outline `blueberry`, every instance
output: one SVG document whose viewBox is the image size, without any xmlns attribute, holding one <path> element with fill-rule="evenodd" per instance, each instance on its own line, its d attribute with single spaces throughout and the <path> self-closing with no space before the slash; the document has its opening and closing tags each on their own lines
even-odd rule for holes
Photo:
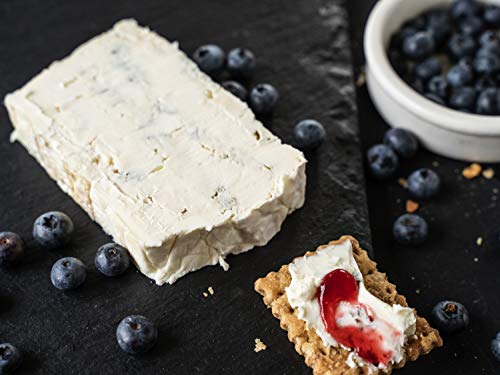
<svg viewBox="0 0 500 375">
<path fill-rule="evenodd" d="M 489 54 L 481 54 L 476 57 L 473 64 L 475 70 L 478 74 L 483 75 L 492 75 L 500 70 L 500 58 L 495 55 Z"/>
<path fill-rule="evenodd" d="M 481 10 L 481 5 L 474 0 L 455 0 L 450 8 L 450 13 L 453 19 L 457 21 L 463 20 L 465 18 L 478 15 Z"/>
<path fill-rule="evenodd" d="M 117 341 L 122 350 L 130 354 L 138 354 L 147 352 L 154 346 L 157 340 L 158 332 L 155 324 L 144 316 L 136 315 L 132 315 L 123 319 L 119 324 L 116 331 L 116 335 Z"/>
<path fill-rule="evenodd" d="M 472 36 L 459 34 L 454 34 L 450 39 L 448 43 L 448 47 L 453 57 L 457 58 L 461 58 L 461 57 L 473 55 L 477 48 L 477 44 L 475 40 Z"/>
<path fill-rule="evenodd" d="M 496 47 L 497 49 L 500 45 L 500 39 L 497 33 L 498 32 L 490 31 L 492 30 L 488 30 L 481 34 L 481 35 L 479 39 L 480 45 L 483 46 L 488 45 L 492 45 Z"/>
<path fill-rule="evenodd" d="M 476 105 L 476 113 L 486 115 L 497 115 L 499 112 L 498 104 L 499 92 L 496 88 L 488 88 L 479 93 Z"/>
<path fill-rule="evenodd" d="M 224 88 L 237 97 L 243 101 L 245 101 L 247 97 L 248 93 L 246 88 L 242 85 L 239 83 L 235 81 L 226 81 L 221 84 Z"/>
<path fill-rule="evenodd" d="M 476 92 L 474 88 L 468 87 L 462 87 L 454 89 L 452 93 L 449 100 L 450 107 L 458 110 L 466 112 L 470 112 L 474 107 L 476 100 Z"/>
<path fill-rule="evenodd" d="M 434 76 L 428 83 L 427 88 L 429 92 L 430 93 L 436 95 L 442 99 L 445 100 L 448 98 L 450 90 L 450 86 L 448 82 L 444 76 Z"/>
<path fill-rule="evenodd" d="M 393 225 L 393 235 L 397 242 L 403 245 L 410 246 L 416 246 L 420 245 L 425 242 L 428 236 L 428 224 L 423 218 L 418 215 L 414 214 L 404 214 L 395 221 Z"/>
<path fill-rule="evenodd" d="M 112 277 L 117 276 L 122 274 L 128 269 L 130 262 L 128 251 L 120 245 L 113 243 L 109 243 L 100 247 L 97 251 L 95 259 L 95 265 L 98 270 L 103 274 L 107 276 Z"/>
<path fill-rule="evenodd" d="M 452 28 L 450 22 L 447 12 L 442 10 L 433 10 L 427 13 L 427 18 L 428 22 L 427 29 L 433 34 L 436 44 L 441 45 L 447 38 L 451 32 Z"/>
<path fill-rule="evenodd" d="M 418 149 L 418 141 L 414 134 L 407 130 L 400 128 L 392 128 L 387 131 L 384 136 L 384 144 L 396 151 L 398 155 L 404 158 L 409 158 L 414 157 Z"/>
<path fill-rule="evenodd" d="M 428 99 L 432 101 L 437 104 L 444 106 L 446 106 L 446 102 L 439 96 L 435 94 L 431 93 L 426 93 L 425 96 Z"/>
<path fill-rule="evenodd" d="M 491 350 L 493 354 L 497 361 L 500 361 L 500 332 L 492 339 L 491 344 Z"/>
<path fill-rule="evenodd" d="M 83 284 L 86 279 L 86 267 L 79 259 L 71 257 L 67 257 L 58 260 L 53 266 L 51 272 L 51 281 L 53 285 L 57 288 L 61 290 L 70 290 L 74 289 Z"/>
<path fill-rule="evenodd" d="M 192 56 L 193 60 L 203 72 L 213 77 L 217 77 L 221 73 L 224 68 L 225 62 L 225 52 L 219 46 L 212 44 L 204 45 L 196 49 Z"/>
<path fill-rule="evenodd" d="M 474 79 L 474 73 L 473 69 L 469 66 L 464 64 L 459 63 L 450 68 L 447 74 L 447 79 L 449 84 L 453 87 L 462 87 L 467 85 L 471 83 Z"/>
<path fill-rule="evenodd" d="M 422 60 L 426 58 L 434 52 L 435 47 L 435 43 L 433 38 L 432 33 L 425 31 L 421 31 L 405 39 L 403 45 L 403 50 L 406 56 L 412 59 L 417 61 Z"/>
<path fill-rule="evenodd" d="M 74 230 L 74 226 L 72 221 L 65 213 L 54 211 L 43 214 L 36 219 L 33 229 L 33 237 L 40 245 L 48 249 L 55 249 L 63 247 L 69 243 Z"/>
<path fill-rule="evenodd" d="M 297 144 L 299 148 L 305 150 L 309 150 L 314 149 L 318 147 L 325 141 L 326 137 L 326 132 L 322 124 L 315 120 L 309 119 L 300 121 L 295 127 L 294 130 L 294 137 Z"/>
<path fill-rule="evenodd" d="M 411 194 L 417 198 L 424 199 L 429 198 L 435 195 L 439 192 L 440 188 L 440 179 L 438 175 L 432 170 L 425 168 L 416 171 L 411 174 L 408 179 L 408 189 Z"/>
<path fill-rule="evenodd" d="M 423 30 L 427 28 L 428 22 L 427 16 L 428 15 L 425 14 L 418 16 L 404 23 L 403 28 L 409 27 L 418 30 Z"/>
<path fill-rule="evenodd" d="M 231 75 L 231 76 L 242 79 L 249 79 L 253 74 L 255 70 L 256 65 L 256 61 L 255 56 L 250 50 L 243 48 L 235 48 L 230 51 L 227 56 L 227 69 Z"/>
<path fill-rule="evenodd" d="M 20 350 L 12 344 L 8 343 L 0 343 L 0 374 L 7 374 L 14 370 L 18 368 L 21 363 L 22 358 L 22 354 Z"/>
<path fill-rule="evenodd" d="M 476 52 L 475 56 L 476 58 L 482 56 L 494 56 L 498 57 L 499 56 L 499 52 L 500 44 L 498 47 L 496 44 L 492 43 L 490 44 L 486 44 L 480 47 Z"/>
<path fill-rule="evenodd" d="M 495 79 L 491 77 L 487 76 L 482 76 L 484 77 L 480 77 L 476 80 L 474 88 L 478 91 L 482 91 L 485 89 L 490 88 L 494 88 L 498 85 Z"/>
<path fill-rule="evenodd" d="M 397 50 L 401 50 L 403 47 L 404 42 L 407 38 L 412 36 L 416 34 L 418 30 L 412 27 L 403 27 L 402 29 L 392 36 L 390 44 L 391 49 Z"/>
<path fill-rule="evenodd" d="M 9 232 L 0 232 L 0 267 L 9 267 L 18 264 L 24 254 L 24 244 L 20 236 L 15 233 Z"/>
<path fill-rule="evenodd" d="M 500 7 L 498 6 L 489 4 L 485 6 L 484 10 L 484 14 L 483 16 L 485 21 L 490 25 L 496 27 L 500 27 Z"/>
<path fill-rule="evenodd" d="M 279 95 L 277 91 L 273 85 L 262 83 L 255 86 L 250 92 L 249 98 L 249 102 L 250 106 L 256 115 L 268 115 L 272 113 L 279 99 Z"/>
<path fill-rule="evenodd" d="M 434 324 L 440 332 L 451 333 L 459 331 L 467 327 L 469 323 L 469 314 L 464 305 L 454 301 L 441 301 L 432 309 L 432 319 Z"/>
<path fill-rule="evenodd" d="M 458 65 L 466 67 L 466 68 L 473 69 L 473 57 L 471 56 L 466 56 L 461 58 L 460 58 L 458 62 Z"/>
<path fill-rule="evenodd" d="M 442 66 L 441 62 L 438 58 L 432 57 L 420 63 L 415 66 L 415 76 L 423 81 L 427 81 L 433 77 L 440 74 L 442 71 Z"/>
<path fill-rule="evenodd" d="M 484 29 L 484 24 L 481 18 L 477 17 L 468 17 L 461 22 L 459 26 L 459 30 L 462 34 L 467 35 L 473 36 L 474 37 L 481 33 Z"/>
<path fill-rule="evenodd" d="M 399 166 L 399 160 L 397 155 L 392 148 L 383 144 L 378 144 L 373 146 L 368 150 L 367 155 L 368 164 L 372 174 L 376 177 L 381 178 L 387 178 L 393 176 Z"/>
</svg>

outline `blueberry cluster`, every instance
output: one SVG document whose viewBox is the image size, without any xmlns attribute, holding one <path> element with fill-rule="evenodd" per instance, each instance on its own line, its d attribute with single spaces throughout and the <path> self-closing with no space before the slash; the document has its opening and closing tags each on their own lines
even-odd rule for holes
<svg viewBox="0 0 500 375">
<path fill-rule="evenodd" d="M 500 115 L 500 6 L 481 3 L 475 0 L 455 0 L 448 9 L 433 9 L 405 23 L 391 39 L 388 53 L 389 59 L 394 69 L 410 86 L 433 102 L 464 112 L 485 115 Z"/>
<path fill-rule="evenodd" d="M 248 49 L 244 48 L 235 48 L 231 50 L 226 54 L 222 48 L 214 44 L 207 44 L 196 49 L 192 56 L 193 61 L 197 64 L 200 69 L 214 79 L 219 79 L 226 70 L 230 79 L 220 82 L 224 88 L 243 101 L 249 101 L 247 102 L 257 116 L 267 116 L 272 114 L 279 99 L 279 93 L 273 85 L 266 83 L 259 83 L 252 88 L 249 93 L 244 84 L 253 77 L 256 66 L 256 59 L 254 53 Z"/>
<path fill-rule="evenodd" d="M 419 146 L 417 138 L 410 131 L 400 128 L 394 128 L 385 132 L 384 143 L 372 146 L 367 152 L 368 166 L 373 176 L 380 179 L 386 179 L 395 175 L 400 165 L 400 158 L 410 158 L 416 155 Z M 429 229 L 427 221 L 419 215 L 412 213 L 405 213 L 397 218 L 393 224 L 392 231 L 395 241 L 404 246 L 420 246 L 428 239 Z M 434 324 L 441 332 L 452 333 L 462 330 L 469 325 L 469 314 L 464 305 L 453 301 L 440 301 L 432 311 L 432 317 Z M 412 172 L 406 181 L 408 190 L 412 197 L 422 200 L 433 197 L 440 191 L 441 183 L 439 175 L 431 169 L 422 168 Z M 500 333 L 491 341 L 491 349 L 495 357 L 500 360 Z"/>
<path fill-rule="evenodd" d="M 46 250 L 58 250 L 64 248 L 71 242 L 74 230 L 74 224 L 70 217 L 63 212 L 51 211 L 41 215 L 35 220 L 32 232 L 34 241 L 42 248 Z M 116 335 L 119 346 L 126 352 L 132 354 L 138 354 L 148 351 L 154 346 L 157 336 L 157 329 L 153 322 L 142 316 L 129 316 L 122 321 L 117 329 Z M 81 286 L 87 278 L 87 268 L 81 260 L 73 257 L 64 257 L 55 262 L 50 273 L 50 279 L 55 288 L 65 291 L 73 290 Z M 130 260 L 127 249 L 115 243 L 109 243 L 100 247 L 97 251 L 94 261 L 97 270 L 105 276 L 112 277 L 121 275 L 129 268 Z M 0 232 L 0 268 L 11 268 L 21 263 L 25 255 L 25 243 L 17 233 L 7 232 Z M 0 374 L 9 373 L 17 368 L 20 364 L 22 357 L 21 350 L 9 343 L 0 343 Z"/>
<path fill-rule="evenodd" d="M 214 79 L 219 79 L 226 70 L 231 80 L 225 80 L 221 82 L 221 86 L 243 101 L 247 101 L 254 113 L 258 116 L 266 116 L 272 114 L 279 99 L 279 94 L 275 87 L 267 83 L 261 83 L 254 86 L 249 93 L 244 84 L 253 77 L 256 66 L 256 59 L 254 53 L 245 48 L 236 48 L 231 50 L 226 54 L 222 48 L 214 44 L 202 45 L 194 51 L 192 57 L 199 68 Z M 322 124 L 315 120 L 307 119 L 299 122 L 295 127 L 293 133 L 296 146 L 305 151 L 311 150 L 320 146 L 326 140 L 326 132 Z"/>
<path fill-rule="evenodd" d="M 410 158 L 416 155 L 419 145 L 417 138 L 410 131 L 400 128 L 393 128 L 386 132 L 384 138 L 384 143 L 372 146 L 367 152 L 367 156 L 368 166 L 373 176 L 382 179 L 386 179 L 394 176 L 399 168 L 400 162 L 400 158 Z M 393 235 L 397 242 L 403 245 L 410 246 L 418 246 L 425 242 L 428 236 L 428 225 L 424 218 L 418 215 L 409 213 L 401 216 L 393 223 Z M 407 186 L 408 190 L 413 197 L 422 200 L 430 198 L 434 196 L 439 192 L 441 185 L 440 178 L 436 172 L 427 168 L 422 168 L 411 173 L 407 180 Z"/>
</svg>

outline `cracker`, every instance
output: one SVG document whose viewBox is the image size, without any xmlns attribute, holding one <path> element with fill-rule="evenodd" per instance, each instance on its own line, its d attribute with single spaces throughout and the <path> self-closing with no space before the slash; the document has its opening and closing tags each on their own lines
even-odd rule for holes
<svg viewBox="0 0 500 375">
<path fill-rule="evenodd" d="M 313 328 L 307 329 L 304 321 L 298 318 L 294 309 L 290 306 L 285 291 L 291 281 L 291 276 L 288 270 L 288 265 L 284 265 L 278 272 L 271 272 L 266 277 L 258 279 L 255 283 L 255 290 L 262 295 L 266 305 L 271 308 L 274 316 L 279 319 L 281 328 L 287 331 L 289 340 L 295 344 L 296 351 L 303 356 L 307 365 L 312 368 L 315 375 L 358 375 L 371 373 L 367 367 L 350 368 L 347 364 L 347 358 L 351 352 L 343 348 L 326 346 Z M 321 246 L 317 250 L 349 240 L 352 244 L 354 257 L 363 275 L 366 288 L 374 295 L 390 305 L 397 304 L 408 306 L 405 297 L 397 293 L 396 287 L 387 280 L 386 274 L 379 272 L 376 267 L 376 263 L 370 260 L 366 252 L 360 248 L 358 241 L 350 236 L 344 236 L 337 240 L 331 242 L 327 245 Z M 442 346 L 442 340 L 437 330 L 433 329 L 425 319 L 417 316 L 415 336 L 409 339 L 405 347 L 405 354 L 403 360 L 397 364 L 388 366 L 386 370 L 371 371 L 372 374 L 390 374 L 394 368 L 402 368 L 408 360 L 414 361 L 421 355 L 429 353 L 433 348 Z M 306 257 L 315 253 L 307 252 Z"/>
</svg>

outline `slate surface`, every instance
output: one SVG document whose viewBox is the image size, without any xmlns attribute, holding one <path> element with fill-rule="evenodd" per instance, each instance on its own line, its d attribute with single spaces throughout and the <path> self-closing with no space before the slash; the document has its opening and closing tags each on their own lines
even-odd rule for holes
<svg viewBox="0 0 500 375">
<path fill-rule="evenodd" d="M 367 248 L 370 240 L 356 121 L 354 90 L 352 86 L 347 16 L 341 0 L 272 0 L 267 1 L 231 0 L 123 1 L 1 0 L 0 8 L 0 97 L 19 87 L 55 59 L 63 58 L 81 43 L 112 26 L 116 20 L 132 16 L 170 39 L 180 41 L 182 49 L 190 53 L 200 44 L 214 42 L 228 49 L 237 46 L 248 46 L 260 58 L 256 81 L 268 81 L 276 85 L 283 96 L 273 120 L 264 121 L 282 140 L 290 142 L 292 126 L 301 118 L 312 117 L 326 124 L 329 141 L 315 154 L 309 155 L 307 203 L 305 207 L 287 219 L 281 231 L 268 246 L 228 260 L 232 267 L 227 273 L 218 267 L 207 268 L 183 278 L 173 286 L 157 287 L 134 269 L 119 279 L 107 279 L 96 272 L 92 262 L 96 249 L 110 240 L 55 184 L 19 144 L 9 144 L 10 125 L 4 108 L 0 109 L 0 229 L 18 232 L 28 241 L 29 251 L 25 264 L 14 270 L 0 273 L 0 341 L 11 341 L 24 350 L 26 361 L 18 374 L 189 374 L 193 373 L 244 374 L 310 374 L 308 369 L 253 289 L 253 281 L 319 244 L 347 233 L 357 236 Z M 140 359 L 121 353 L 115 342 L 115 328 L 121 318 L 134 313 L 144 314 L 159 323 L 160 341 L 153 351 Z M 67 212 L 74 220 L 77 229 L 73 244 L 65 249 L 49 253 L 37 248 L 30 240 L 31 224 L 40 213 L 53 209 Z M 58 258 L 69 255 L 81 258 L 89 267 L 88 280 L 82 288 L 71 293 L 62 293 L 53 288 L 49 280 L 50 267 Z M 268 350 L 257 354 L 253 351 L 255 337 L 268 344 Z M 211 285 L 216 294 L 206 299 L 201 295 Z"/>
<path fill-rule="evenodd" d="M 404 204 L 410 195 L 395 181 L 381 182 L 368 177 L 367 185 L 370 219 L 373 236 L 373 247 L 379 267 L 387 272 L 410 303 L 425 317 L 429 317 L 434 304 L 443 299 L 454 299 L 463 303 L 468 307 L 471 317 L 471 323 L 468 329 L 455 335 L 443 335 L 445 345 L 424 359 L 407 366 L 395 374 L 408 375 L 436 374 L 473 375 L 486 374 L 491 375 L 500 374 L 500 363 L 495 360 L 490 350 L 490 341 L 500 329 L 500 295 L 499 291 L 500 247 L 500 212 L 499 207 L 500 193 L 500 165 L 483 165 L 492 168 L 497 172 L 493 180 L 482 178 L 470 181 L 463 178 L 461 172 L 468 164 L 440 157 L 422 149 L 415 158 L 403 162 L 398 176 L 406 177 L 415 169 L 425 167 L 433 168 L 439 173 L 443 182 L 443 188 L 438 197 L 421 203 L 419 213 L 428 220 L 430 227 L 430 239 L 425 245 L 417 249 L 409 249 L 396 245 L 392 239 L 391 230 L 393 221 L 404 212 Z M 363 149 L 380 142 L 388 127 L 372 105 L 365 86 L 358 89 L 358 107 Z M 362 49 L 362 33 L 366 19 L 376 0 L 352 0 L 347 3 L 351 21 L 355 65 L 358 70 L 363 66 Z M 476 242 L 479 236 L 484 240 L 480 247 Z"/>
</svg>

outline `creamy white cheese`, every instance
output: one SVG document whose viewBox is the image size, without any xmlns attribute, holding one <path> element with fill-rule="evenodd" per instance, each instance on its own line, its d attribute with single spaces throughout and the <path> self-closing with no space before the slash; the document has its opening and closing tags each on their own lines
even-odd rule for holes
<svg viewBox="0 0 500 375">
<path fill-rule="evenodd" d="M 344 269 L 352 274 L 359 284 L 358 302 L 368 306 L 383 321 L 387 322 L 401 334 L 396 338 L 385 332 L 385 328 L 380 325 L 376 328 L 384 336 L 383 346 L 384 350 L 392 350 L 394 355 L 390 363 L 397 363 L 402 360 L 404 353 L 404 346 L 408 338 L 415 333 L 416 323 L 415 315 L 412 309 L 395 304 L 391 306 L 371 294 L 364 285 L 363 277 L 353 256 L 351 241 L 346 240 L 339 244 L 332 245 L 318 251 L 312 255 L 295 260 L 288 268 L 291 275 L 291 282 L 286 292 L 290 305 L 297 310 L 297 317 L 305 321 L 308 329 L 313 328 L 326 346 L 339 346 L 337 342 L 325 329 L 320 312 L 320 307 L 317 295 L 317 290 L 324 276 L 336 269 Z M 350 319 L 349 314 L 349 306 L 342 302 L 339 308 L 341 318 L 336 321 L 339 326 L 363 324 L 368 327 L 371 322 L 361 316 L 361 322 Z M 349 355 L 348 365 L 352 367 L 365 366 L 369 368 L 374 368 L 372 364 L 367 363 L 354 352 Z"/>
<path fill-rule="evenodd" d="M 116 23 L 113 29 L 85 43 L 64 60 L 54 63 L 19 90 L 7 96 L 5 103 L 15 130 L 13 138 L 19 140 L 66 192 L 72 196 L 118 243 L 128 248 L 140 270 L 159 284 L 172 283 L 190 271 L 218 263 L 227 268 L 225 256 L 264 245 L 278 232 L 285 217 L 304 203 L 306 161 L 302 153 L 282 143 L 257 120 L 247 105 L 223 89 L 206 75 L 173 44 L 132 20 Z"/>
</svg>

